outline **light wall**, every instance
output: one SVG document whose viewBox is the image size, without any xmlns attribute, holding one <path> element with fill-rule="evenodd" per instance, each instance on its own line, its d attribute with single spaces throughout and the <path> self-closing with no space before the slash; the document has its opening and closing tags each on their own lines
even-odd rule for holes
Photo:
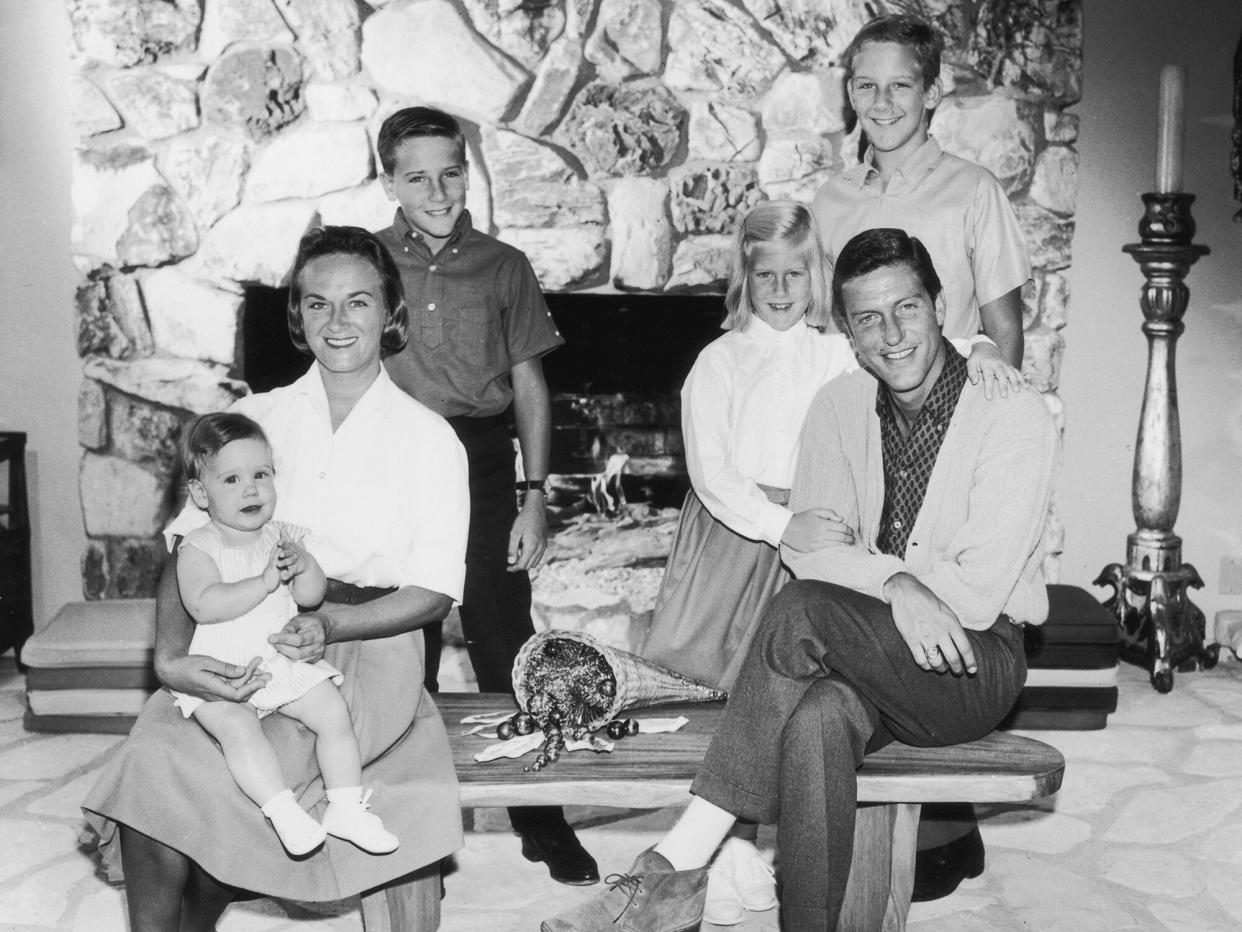
<svg viewBox="0 0 1242 932">
<path fill-rule="evenodd" d="M 29 492 L 32 515 L 35 625 L 39 628 L 63 602 L 82 598 L 79 559 L 85 543 L 78 493 L 77 397 L 82 367 L 77 355 L 74 304 L 75 273 L 69 254 L 71 133 L 67 58 L 69 27 L 64 4 L 58 0 L 0 3 L 0 255 L 0 429 L 26 431 Z"/>
<path fill-rule="evenodd" d="M 1138 240 L 1137 225 L 1143 211 L 1139 195 L 1154 188 L 1158 74 L 1164 63 L 1188 66 L 1185 191 L 1195 194 L 1196 240 L 1212 249 L 1189 273 L 1190 302 L 1176 356 L 1184 473 L 1181 511 L 1175 529 L 1183 539 L 1183 557 L 1200 571 L 1206 586 L 1191 597 L 1211 620 L 1218 609 L 1242 607 L 1242 596 L 1220 594 L 1220 558 L 1242 555 L 1242 224 L 1230 220 L 1242 205 L 1233 200 L 1229 165 L 1233 57 L 1242 27 L 1242 5 L 1233 0 L 1171 4 L 1158 0 L 1086 0 L 1084 7 L 1084 75 L 1079 146 L 1081 183 L 1070 281 L 1073 288 L 1061 390 L 1066 407 L 1066 459 L 1061 488 L 1067 539 L 1061 569 L 1063 581 L 1088 587 L 1105 563 L 1125 560 L 1126 537 L 1135 527 L 1130 504 L 1131 470 L 1146 367 L 1146 346 L 1138 300 L 1143 278 L 1138 266 L 1120 247 Z"/>
</svg>

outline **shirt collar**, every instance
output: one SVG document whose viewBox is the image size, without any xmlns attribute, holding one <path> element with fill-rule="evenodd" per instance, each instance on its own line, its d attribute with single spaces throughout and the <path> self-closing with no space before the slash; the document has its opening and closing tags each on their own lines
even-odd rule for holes
<svg viewBox="0 0 1242 932">
<path fill-rule="evenodd" d="M 934 137 L 929 134 L 928 138 L 910 157 L 907 162 L 894 172 L 894 177 L 900 177 L 908 183 L 913 183 L 931 171 L 941 159 L 943 151 Z M 860 189 L 869 183 L 878 183 L 880 172 L 874 161 L 874 149 L 869 145 L 861 163 L 843 172 L 842 177 L 854 184 Z"/>
<path fill-rule="evenodd" d="M 952 416 L 968 374 L 966 361 L 951 343 L 942 336 L 945 363 L 916 420 L 930 418 L 935 423 L 947 425 Z M 889 391 L 881 382 L 876 397 L 876 413 L 883 420 L 896 417 L 893 403 Z"/>
<path fill-rule="evenodd" d="M 328 401 L 319 364 L 314 362 L 306 373 L 290 386 L 293 391 L 309 399 L 312 405 L 326 417 L 328 413 Z M 349 417 L 371 410 L 382 410 L 383 400 L 387 393 L 395 387 L 385 367 L 381 363 L 379 375 L 367 389 L 351 411 Z"/>
<path fill-rule="evenodd" d="M 746 337 L 763 346 L 774 345 L 795 341 L 803 336 L 805 328 L 810 326 L 804 318 L 784 331 L 779 331 L 767 323 L 756 314 L 752 313 L 746 329 L 743 333 Z"/>
<path fill-rule="evenodd" d="M 395 213 L 393 224 L 399 235 L 399 239 L 403 242 L 407 240 L 426 246 L 426 237 L 411 225 L 399 206 Z M 463 209 L 448 239 L 444 245 L 457 245 L 473 228 L 472 220 L 468 210 Z"/>
</svg>

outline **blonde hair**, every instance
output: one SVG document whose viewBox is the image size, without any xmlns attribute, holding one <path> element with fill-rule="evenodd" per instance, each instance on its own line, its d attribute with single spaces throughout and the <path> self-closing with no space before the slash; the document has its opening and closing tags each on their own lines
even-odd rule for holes
<svg viewBox="0 0 1242 932">
<path fill-rule="evenodd" d="M 811 298 L 806 315 L 806 324 L 821 329 L 828 325 L 830 316 L 827 281 L 824 272 L 823 252 L 815 222 L 807 206 L 787 199 L 760 202 L 745 215 L 739 224 L 734 238 L 728 287 L 725 298 L 727 316 L 721 328 L 745 330 L 753 313 L 748 277 L 754 252 L 759 245 L 778 244 L 803 252 L 811 281 Z"/>
</svg>

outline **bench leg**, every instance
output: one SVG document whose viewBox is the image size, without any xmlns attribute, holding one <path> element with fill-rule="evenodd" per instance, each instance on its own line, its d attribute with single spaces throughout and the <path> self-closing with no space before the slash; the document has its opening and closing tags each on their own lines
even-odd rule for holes
<svg viewBox="0 0 1242 932">
<path fill-rule="evenodd" d="M 857 810 L 853 858 L 837 932 L 904 932 L 911 901 L 920 806 L 916 804 L 859 805 Z"/>
<path fill-rule="evenodd" d="M 386 886 L 364 893 L 361 898 L 363 932 L 436 932 L 440 924 L 440 863 L 435 862 Z"/>
</svg>

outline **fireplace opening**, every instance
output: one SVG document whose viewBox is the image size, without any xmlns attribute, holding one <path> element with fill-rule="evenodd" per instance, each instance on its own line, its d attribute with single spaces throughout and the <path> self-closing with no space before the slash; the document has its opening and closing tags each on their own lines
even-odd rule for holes
<svg viewBox="0 0 1242 932">
<path fill-rule="evenodd" d="M 544 370 L 552 397 L 553 431 L 551 458 L 553 505 L 564 507 L 574 501 L 591 500 L 592 480 L 598 488 L 611 462 L 614 474 L 607 481 L 630 502 L 648 502 L 658 507 L 680 505 L 688 486 L 680 426 L 679 390 L 700 350 L 720 334 L 724 300 L 718 295 L 550 293 L 545 298 L 567 345 L 544 357 Z M 247 287 L 242 326 L 241 376 L 256 393 L 291 383 L 306 371 L 310 361 L 292 346 L 287 332 L 287 288 Z"/>
</svg>

